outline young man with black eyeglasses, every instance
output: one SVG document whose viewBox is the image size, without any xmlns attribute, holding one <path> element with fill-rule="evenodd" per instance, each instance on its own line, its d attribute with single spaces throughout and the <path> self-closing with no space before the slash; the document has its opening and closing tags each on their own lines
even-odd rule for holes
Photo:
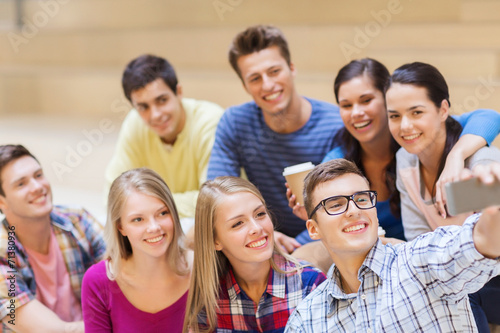
<svg viewBox="0 0 500 333">
<path fill-rule="evenodd" d="M 476 326 L 467 295 L 478 290 L 489 280 L 500 273 L 500 206 L 488 207 L 480 214 L 471 215 L 462 226 L 446 226 L 421 236 L 410 242 L 394 245 L 383 245 L 378 238 L 378 222 L 376 208 L 376 193 L 370 190 L 368 181 L 353 163 L 344 159 L 337 159 L 316 166 L 306 178 L 304 202 L 308 215 L 307 228 L 312 239 L 320 239 L 327 249 L 334 263 L 328 273 L 328 279 L 299 304 L 289 320 L 285 332 L 477 332 Z M 485 184 L 500 180 L 500 163 L 479 167 L 472 172 Z M 465 169 L 463 179 L 471 176 L 470 171 Z"/>
</svg>

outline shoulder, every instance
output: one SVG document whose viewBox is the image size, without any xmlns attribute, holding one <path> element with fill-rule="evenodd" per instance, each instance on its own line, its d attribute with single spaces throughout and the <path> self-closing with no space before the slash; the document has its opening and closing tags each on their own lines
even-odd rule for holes
<svg viewBox="0 0 500 333">
<path fill-rule="evenodd" d="M 82 207 L 78 206 L 63 206 L 55 205 L 51 213 L 51 217 L 54 223 L 59 224 L 67 228 L 72 227 L 79 229 L 84 228 L 82 229 L 96 228 L 100 230 L 102 227 L 96 219 L 95 217 L 90 214 L 87 210 Z"/>
<path fill-rule="evenodd" d="M 214 103 L 206 101 L 187 98 L 182 98 L 182 104 L 188 118 L 190 117 L 195 120 L 191 122 L 192 126 L 203 127 L 209 125 L 216 125 L 224 112 L 224 109 L 218 105 Z"/>
<path fill-rule="evenodd" d="M 189 98 L 182 98 L 182 105 L 186 111 L 191 112 L 198 114 L 211 114 L 212 116 L 217 115 L 221 115 L 225 111 L 222 107 L 215 103 L 208 101 Z"/>
<path fill-rule="evenodd" d="M 107 261 L 103 260 L 91 266 L 85 273 L 83 279 L 83 285 L 92 286 L 101 288 L 106 287 L 110 280 L 107 276 L 106 269 L 106 262 Z"/>
<path fill-rule="evenodd" d="M 300 313 L 302 318 L 306 318 L 311 316 L 312 311 L 314 308 L 318 309 L 318 305 L 322 305 L 323 303 L 326 308 L 326 303 L 327 299 L 328 289 L 330 282 L 330 280 L 325 280 L 325 282 L 321 284 L 316 288 L 309 293 L 298 305 L 296 309 Z"/>
<path fill-rule="evenodd" d="M 132 108 L 126 116 L 122 123 L 122 131 L 126 131 L 127 132 L 133 130 L 133 131 L 146 130 L 148 128 L 140 116 L 137 110 L 133 109 Z"/>
<path fill-rule="evenodd" d="M 397 168 L 415 167 L 418 166 L 418 161 L 419 161 L 417 156 L 408 152 L 403 148 L 402 147 L 397 151 L 396 155 L 397 163 Z"/>
<path fill-rule="evenodd" d="M 260 115 L 261 111 L 257 105 L 254 101 L 250 101 L 242 104 L 231 106 L 224 112 L 223 118 L 229 118 L 240 117 L 244 116 L 245 118 L 249 117 L 250 118 L 254 118 L 259 115 Z"/>
<path fill-rule="evenodd" d="M 313 112 L 317 112 L 324 113 L 328 114 L 330 112 L 334 110 L 337 114 L 339 110 L 338 106 L 328 102 L 314 99 L 306 97 L 303 97 L 311 104 Z"/>
<path fill-rule="evenodd" d="M 345 157 L 345 154 L 342 146 L 337 146 L 328 153 L 327 154 L 324 158 L 322 162 L 326 162 L 334 159 L 343 158 Z"/>
<path fill-rule="evenodd" d="M 484 147 L 480 149 L 469 158 L 465 161 L 466 168 L 467 167 L 471 168 L 474 166 L 478 164 L 487 163 L 497 161 L 495 162 L 500 162 L 500 149 L 493 147 L 489 146 L 491 147 Z"/>
<path fill-rule="evenodd" d="M 9 246 L 11 246 L 16 243 L 15 242 L 15 227 L 11 226 L 8 226 L 7 222 L 5 220 L 5 223 L 1 223 L 0 226 L 0 258 L 5 259 L 7 258 L 7 252 L 13 252 L 11 251 L 7 251 L 9 250 Z"/>
</svg>

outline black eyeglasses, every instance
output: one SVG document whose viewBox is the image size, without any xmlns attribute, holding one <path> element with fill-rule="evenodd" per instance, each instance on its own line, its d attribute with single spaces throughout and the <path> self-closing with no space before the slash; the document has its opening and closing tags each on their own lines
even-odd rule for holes
<svg viewBox="0 0 500 333">
<path fill-rule="evenodd" d="M 336 215 L 344 213 L 348 209 L 349 201 L 352 200 L 356 207 L 363 210 L 370 209 L 376 206 L 377 199 L 377 195 L 376 191 L 361 191 L 353 194 L 349 196 L 333 196 L 325 199 L 320 202 L 313 210 L 309 216 L 310 220 L 321 206 L 325 209 L 325 212 L 329 215 Z"/>
</svg>

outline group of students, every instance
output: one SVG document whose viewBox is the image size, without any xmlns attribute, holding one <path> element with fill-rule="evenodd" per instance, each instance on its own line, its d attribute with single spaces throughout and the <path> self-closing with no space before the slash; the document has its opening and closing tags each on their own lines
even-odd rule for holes
<svg viewBox="0 0 500 333">
<path fill-rule="evenodd" d="M 102 238 L 99 225 L 82 210 L 72 215 L 62 207 L 52 207 L 50 188 L 35 157 L 21 145 L 0 146 L 0 208 L 5 215 L 0 241 L 0 267 L 6 290 L 1 291 L 1 312 L 5 328 L 20 331 L 42 327 L 48 331 L 127 332 L 213 332 L 326 332 L 385 331 L 488 332 L 488 321 L 500 324 L 499 304 L 500 246 L 500 207 L 489 207 L 480 214 L 448 217 L 443 183 L 477 176 L 484 183 L 500 182 L 500 151 L 488 146 L 500 131 L 500 114 L 492 110 L 480 110 L 451 118 L 448 88 L 441 73 L 430 64 L 412 63 L 400 67 L 391 75 L 381 63 L 369 58 L 352 61 L 340 70 L 333 85 L 338 106 L 299 95 L 294 86 L 295 71 L 284 35 L 275 27 L 258 25 L 237 34 L 229 51 L 229 60 L 253 101 L 223 110 L 215 104 L 184 98 L 172 66 L 164 59 L 146 54 L 128 63 L 122 79 L 123 91 L 134 107 L 124 121 L 115 152 L 106 172 L 108 186 L 107 219 Z M 308 161 L 318 165 L 305 177 L 303 205 L 299 204 L 281 176 L 284 167 Z M 9 295 L 9 274 L 14 274 L 15 290 Z M 60 302 L 64 293 L 74 294 L 70 301 Z M 48 274 L 50 265 L 58 267 L 57 274 Z M 379 238 L 379 223 L 386 235 Z M 16 250 L 12 263 L 9 249 Z M 15 226 L 15 237 L 8 233 Z"/>
</svg>

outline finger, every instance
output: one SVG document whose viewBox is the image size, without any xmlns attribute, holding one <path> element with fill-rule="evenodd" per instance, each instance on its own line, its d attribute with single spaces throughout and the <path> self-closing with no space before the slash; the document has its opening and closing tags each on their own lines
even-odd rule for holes
<svg viewBox="0 0 500 333">
<path fill-rule="evenodd" d="M 441 186 L 436 186 L 436 193 L 435 197 L 436 203 L 435 201 L 435 206 L 439 214 L 442 218 L 446 218 L 446 211 L 444 205 L 443 199 Z"/>
<path fill-rule="evenodd" d="M 491 169 L 490 165 L 478 165 L 473 169 L 473 174 L 479 178 L 482 183 L 486 184 L 491 184 L 493 183 L 495 179 Z"/>
<path fill-rule="evenodd" d="M 293 196 L 290 196 L 289 201 L 289 207 L 293 209 L 294 209 L 297 204 L 296 202 L 296 198 L 295 195 L 291 195 Z"/>
</svg>

